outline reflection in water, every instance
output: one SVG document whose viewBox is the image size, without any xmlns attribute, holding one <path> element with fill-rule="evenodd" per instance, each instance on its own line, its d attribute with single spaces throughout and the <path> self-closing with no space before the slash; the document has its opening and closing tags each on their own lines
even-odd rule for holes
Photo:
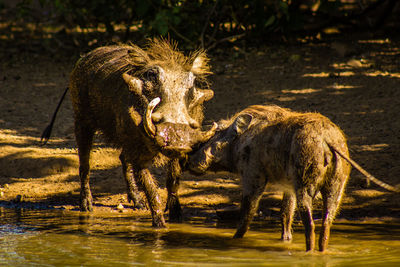
<svg viewBox="0 0 400 267">
<path fill-rule="evenodd" d="M 284 243 L 279 240 L 280 236 L 278 226 L 255 221 L 245 238 L 240 240 L 231 239 L 235 228 L 218 228 L 211 224 L 206 225 L 198 223 L 170 224 L 168 229 L 152 229 L 150 220 L 141 218 L 132 219 L 131 215 L 117 214 L 94 214 L 65 211 L 12 210 L 0 207 L 0 266 L 11 266 L 42 265 L 97 266 L 167 265 L 212 266 L 218 265 L 227 266 L 319 266 L 368 265 L 391 266 L 400 264 L 400 229 L 399 224 L 336 223 L 333 228 L 330 245 L 326 253 L 304 253 L 304 237 L 301 230 L 295 231 L 293 243 Z"/>
</svg>

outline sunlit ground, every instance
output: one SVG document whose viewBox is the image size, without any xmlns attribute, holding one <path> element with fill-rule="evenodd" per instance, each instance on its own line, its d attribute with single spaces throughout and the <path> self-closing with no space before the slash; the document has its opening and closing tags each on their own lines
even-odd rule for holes
<svg viewBox="0 0 400 267">
<path fill-rule="evenodd" d="M 231 54 L 217 49 L 210 54 L 212 69 L 215 74 L 211 78 L 216 97 L 205 106 L 206 123 L 226 117 L 252 104 L 274 104 L 300 111 L 320 112 L 342 128 L 347 135 L 352 158 L 377 177 L 394 186 L 400 184 L 400 170 L 398 162 L 400 147 L 400 123 L 399 117 L 400 97 L 398 88 L 400 71 L 398 61 L 400 42 L 394 38 L 370 38 L 352 36 L 353 39 L 333 40 L 331 36 L 314 43 L 309 41 L 288 45 L 267 44 L 263 47 L 247 50 L 233 48 Z M 39 146 L 41 132 L 47 124 L 63 91 L 68 84 L 69 74 L 79 56 L 82 39 L 93 48 L 99 44 L 97 37 L 92 37 L 90 33 L 102 33 L 101 29 L 85 30 L 73 28 L 65 43 L 58 44 L 52 38 L 61 29 L 42 26 L 41 34 L 37 34 L 34 26 L 27 32 L 21 28 L 10 29 L 10 24 L 1 24 L 0 28 L 9 30 L 0 37 L 6 43 L 23 40 L 14 46 L 6 46 L 2 53 L 0 80 L 0 199 L 4 205 L 14 206 L 41 203 L 52 207 L 76 210 L 79 204 L 79 192 L 78 161 L 73 131 L 73 117 L 69 98 L 62 106 L 55 125 L 52 139 L 47 146 Z M 227 173 L 210 173 L 199 178 L 186 173 L 181 180 L 180 196 L 185 215 L 188 220 L 197 217 L 215 222 L 216 210 L 238 204 L 240 200 L 240 181 L 237 176 Z M 119 151 L 104 145 L 99 138 L 92 154 L 91 163 L 91 184 L 95 202 L 95 211 L 117 213 L 116 206 L 121 203 L 126 207 L 123 214 L 128 216 L 143 215 L 150 219 L 149 211 L 140 212 L 131 209 L 132 204 L 127 203 L 125 187 L 118 158 Z M 365 178 L 357 172 L 353 171 L 338 219 L 370 220 L 387 222 L 399 220 L 399 194 L 388 192 L 376 186 L 365 188 Z M 262 218 L 278 218 L 281 194 L 268 192 L 261 203 Z M 161 169 L 154 172 L 160 187 L 159 192 L 164 202 L 166 198 L 165 176 Z M 34 36 L 35 46 L 27 46 L 25 41 Z M 57 52 L 66 49 L 68 56 Z M 280 227 L 276 226 L 273 231 L 278 232 Z M 302 247 L 303 241 L 297 244 Z"/>
</svg>

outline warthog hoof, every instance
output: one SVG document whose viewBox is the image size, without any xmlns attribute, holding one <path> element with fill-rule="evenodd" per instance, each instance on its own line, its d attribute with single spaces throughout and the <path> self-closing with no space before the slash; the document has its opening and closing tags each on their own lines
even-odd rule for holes
<svg viewBox="0 0 400 267">
<path fill-rule="evenodd" d="M 152 226 L 156 228 L 166 228 L 165 220 L 164 219 L 162 215 L 157 215 L 159 216 L 154 216 L 153 219 Z"/>
<path fill-rule="evenodd" d="M 166 208 L 165 211 L 169 210 L 169 222 L 181 223 L 183 219 L 182 209 L 178 198 L 174 197 L 170 197 L 167 202 Z"/>
<path fill-rule="evenodd" d="M 138 193 L 129 192 L 128 195 L 128 202 L 133 202 L 133 208 L 136 209 L 146 209 L 146 203 L 145 199 L 143 199 L 141 195 Z"/>
<path fill-rule="evenodd" d="M 92 212 L 93 210 L 92 201 L 91 201 L 88 199 L 83 199 L 81 202 L 80 207 L 80 211 L 85 212 L 89 212 L 87 211 Z"/>
</svg>

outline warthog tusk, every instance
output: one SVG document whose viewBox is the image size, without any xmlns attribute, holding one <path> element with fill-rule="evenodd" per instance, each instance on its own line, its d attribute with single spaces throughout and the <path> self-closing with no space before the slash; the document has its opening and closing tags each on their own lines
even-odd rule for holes
<svg viewBox="0 0 400 267">
<path fill-rule="evenodd" d="M 155 98 L 147 105 L 145 116 L 143 123 L 144 129 L 149 136 L 154 137 L 156 133 L 156 128 L 152 121 L 151 116 L 154 109 L 160 102 L 161 101 L 159 97 Z"/>
</svg>

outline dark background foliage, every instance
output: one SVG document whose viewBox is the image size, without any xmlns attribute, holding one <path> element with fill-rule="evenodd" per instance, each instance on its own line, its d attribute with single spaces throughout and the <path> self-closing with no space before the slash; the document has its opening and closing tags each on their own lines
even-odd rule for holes
<svg viewBox="0 0 400 267">
<path fill-rule="evenodd" d="M 113 38 L 120 41 L 137 40 L 156 35 L 169 36 L 188 48 L 200 47 L 211 49 L 221 44 L 227 44 L 242 41 L 249 45 L 253 46 L 271 39 L 288 40 L 304 33 L 314 36 L 328 27 L 344 28 L 353 30 L 366 29 L 374 32 L 385 26 L 398 28 L 398 20 L 400 13 L 400 5 L 394 0 L 244 0 L 85 0 L 0 0 L 0 18 L 2 23 L 8 23 L 9 28 L 19 25 L 26 27 L 30 26 L 31 31 L 41 32 L 45 28 L 54 27 L 50 33 L 52 37 L 63 34 L 69 34 L 74 45 L 92 45 L 100 41 L 109 40 Z"/>
</svg>

